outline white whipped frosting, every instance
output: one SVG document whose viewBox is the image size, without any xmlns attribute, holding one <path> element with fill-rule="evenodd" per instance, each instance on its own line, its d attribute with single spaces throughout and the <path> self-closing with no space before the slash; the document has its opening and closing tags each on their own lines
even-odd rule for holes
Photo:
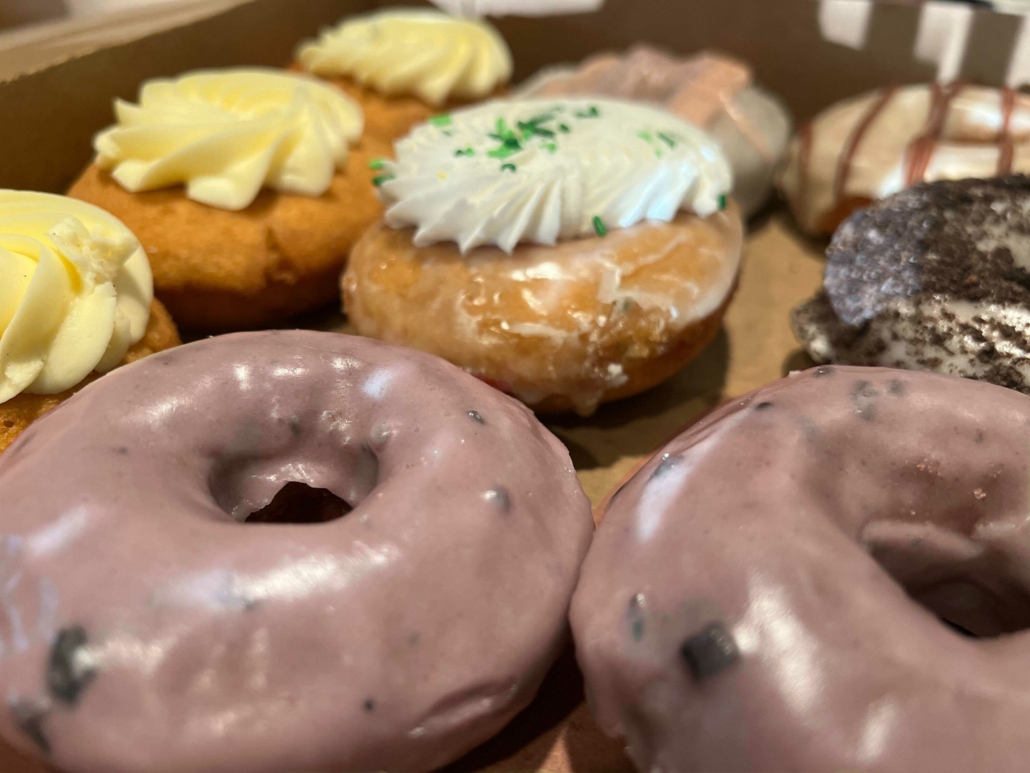
<svg viewBox="0 0 1030 773">
<path fill-rule="evenodd" d="M 297 58 L 305 69 L 322 76 L 347 76 L 388 96 L 413 95 L 432 105 L 440 105 L 449 99 L 475 100 L 484 98 L 510 79 L 513 67 L 510 50 L 498 31 L 484 20 L 454 18 L 434 10 L 399 9 L 382 11 L 349 19 L 335 28 L 324 31 L 318 40 L 301 45 Z"/>
<path fill-rule="evenodd" d="M 57 394 L 77 385 L 93 371 L 108 372 L 123 360 L 130 346 L 144 338 L 154 293 L 151 271 L 145 254 L 135 236 L 117 219 L 97 207 L 67 197 L 0 189 L 0 404 L 22 393 Z"/>
<path fill-rule="evenodd" d="M 110 171 L 114 179 L 129 191 L 138 192 L 185 184 L 188 198 L 216 207 L 237 211 L 250 205 L 264 186 L 285 193 L 319 196 L 329 188 L 334 173 L 346 163 L 349 145 L 361 136 L 364 121 L 360 106 L 337 89 L 312 78 L 269 69 L 251 68 L 198 71 L 170 80 L 153 80 L 143 84 L 137 105 L 118 100 L 115 104 L 117 124 L 98 134 L 94 141 L 97 166 Z"/>
<path fill-rule="evenodd" d="M 396 145 L 397 162 L 386 162 L 380 192 L 387 205 L 386 222 L 393 228 L 416 227 L 415 246 L 454 240 L 464 253 L 480 245 L 495 245 L 510 253 L 518 243 L 554 244 L 561 240 L 586 237 L 649 220 L 670 221 L 683 209 L 705 217 L 721 209 L 732 186 L 731 170 L 717 143 L 697 128 L 664 111 L 634 103 L 605 99 L 496 101 L 423 124 Z"/>
</svg>

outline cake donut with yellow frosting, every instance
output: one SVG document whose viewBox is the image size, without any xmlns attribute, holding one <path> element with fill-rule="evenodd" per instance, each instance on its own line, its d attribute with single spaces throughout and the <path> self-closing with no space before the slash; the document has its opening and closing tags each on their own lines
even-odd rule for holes
<svg viewBox="0 0 1030 773">
<path fill-rule="evenodd" d="M 298 66 L 305 70 L 330 80 L 358 101 L 366 114 L 366 133 L 393 141 L 403 136 L 414 126 L 445 108 L 480 101 L 493 95 L 506 85 L 512 74 L 512 56 L 504 38 L 486 21 L 453 17 L 436 10 L 399 8 L 348 18 L 336 27 L 323 31 L 317 40 L 304 43 L 297 51 Z"/>
<path fill-rule="evenodd" d="M 372 185 L 370 162 L 389 149 L 372 138 L 361 140 L 363 120 L 359 105 L 336 89 L 306 75 L 254 68 L 201 71 L 143 84 L 137 105 L 119 101 L 115 105 L 117 123 L 95 137 L 96 160 L 70 189 L 70 195 L 98 205 L 121 219 L 140 238 L 153 268 L 156 291 L 181 327 L 224 330 L 261 326 L 333 301 L 338 295 L 336 279 L 356 238 L 382 212 Z"/>
<path fill-rule="evenodd" d="M 26 427 L 96 377 L 118 366 L 179 344 L 177 330 L 163 307 L 154 299 L 151 273 L 147 258 L 133 234 L 115 218 L 93 206 L 66 197 L 0 189 L 0 452 L 7 448 Z"/>
<path fill-rule="evenodd" d="M 345 308 L 356 329 L 363 334 L 437 354 L 540 410 L 591 413 L 603 402 L 638 393 L 669 377 L 712 341 L 735 286 L 741 257 L 742 225 L 738 208 L 726 197 L 732 183 L 729 165 L 713 139 L 671 114 L 638 104 L 602 99 L 500 101 L 463 111 L 419 127 L 396 146 L 397 161 L 387 163 L 380 190 L 387 209 L 384 221 L 370 229 L 356 246 L 343 279 Z"/>
</svg>

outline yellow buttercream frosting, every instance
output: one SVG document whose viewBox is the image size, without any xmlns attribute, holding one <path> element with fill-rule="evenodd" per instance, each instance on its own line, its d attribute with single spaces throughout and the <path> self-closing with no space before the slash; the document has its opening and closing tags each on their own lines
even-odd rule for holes
<svg viewBox="0 0 1030 773">
<path fill-rule="evenodd" d="M 140 192 L 184 184 L 188 198 L 222 209 L 239 210 L 250 206 L 262 188 L 317 197 L 326 192 L 337 169 L 346 165 L 348 146 L 362 136 L 363 116 L 360 106 L 340 91 L 309 76 L 259 68 L 195 71 L 171 80 L 151 80 L 142 86 L 138 104 L 115 101 L 117 124 L 98 134 L 94 141 L 98 165 L 129 191 Z"/>
<path fill-rule="evenodd" d="M 142 339 L 147 329 L 154 284 L 147 258 L 137 239 L 119 220 L 97 207 L 63 196 L 0 189 L 0 404 L 22 393 L 57 394 L 77 385 L 93 371 L 106 372 L 121 363 L 130 347 Z"/>
<path fill-rule="evenodd" d="M 439 11 L 401 9 L 383 11 L 346 20 L 338 27 L 324 31 L 318 40 L 301 45 L 297 58 L 307 70 L 322 76 L 347 76 L 388 96 L 413 95 L 432 105 L 440 105 L 449 100 L 475 100 L 485 98 L 510 79 L 512 72 L 512 57 L 507 44 L 494 27 L 484 21 L 451 17 Z"/>
</svg>

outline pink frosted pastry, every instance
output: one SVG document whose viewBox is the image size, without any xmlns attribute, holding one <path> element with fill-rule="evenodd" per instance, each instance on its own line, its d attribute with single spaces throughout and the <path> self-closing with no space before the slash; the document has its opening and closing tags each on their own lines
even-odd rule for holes
<svg viewBox="0 0 1030 773">
<path fill-rule="evenodd" d="M 528 704 L 566 637 L 568 602 L 592 532 L 591 512 L 564 447 L 520 405 L 437 358 L 354 337 L 312 332 L 266 332 L 209 339 L 116 371 L 29 428 L 0 458 L 0 571 L 4 614 L 0 622 L 0 732 L 6 741 L 70 773 L 254 773 L 433 770 L 489 737 Z M 280 492 L 298 494 L 304 483 L 320 494 L 291 505 Z"/>
<path fill-rule="evenodd" d="M 746 65 L 732 58 L 712 53 L 704 53 L 686 58 L 678 58 L 642 44 L 624 54 L 604 53 L 588 59 L 578 68 L 551 68 L 543 71 L 518 90 L 521 97 L 554 97 L 592 94 L 657 103 L 689 122 L 705 130 L 719 141 L 733 169 L 735 180 L 733 195 L 747 215 L 752 213 L 764 203 L 771 191 L 774 171 L 786 148 L 791 128 L 790 117 L 781 102 L 771 94 L 754 85 L 751 71 Z"/>
<path fill-rule="evenodd" d="M 623 737 L 639 770 L 672 772 L 867 771 L 881 773 L 1024 772 L 1030 748 L 1025 719 L 1030 692 L 1030 533 L 1027 518 L 1030 476 L 1030 397 L 1000 387 L 934 374 L 883 369 L 825 366 L 789 377 L 727 404 L 669 443 L 611 498 L 573 598 L 571 622 L 593 712 L 607 733 Z M 985 639 L 965 636 L 941 619 Z"/>
<path fill-rule="evenodd" d="M 1030 96 L 1008 89 L 1002 90 L 959 83 L 888 87 L 835 104 L 801 129 L 792 143 L 780 185 L 801 227 L 812 234 L 830 235 L 853 211 L 921 182 L 991 177 L 1030 171 Z"/>
</svg>

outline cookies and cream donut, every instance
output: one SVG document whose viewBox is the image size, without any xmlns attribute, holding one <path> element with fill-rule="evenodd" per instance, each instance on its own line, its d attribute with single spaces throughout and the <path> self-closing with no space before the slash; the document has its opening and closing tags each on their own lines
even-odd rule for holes
<svg viewBox="0 0 1030 773">
<path fill-rule="evenodd" d="M 1030 97 L 1011 89 L 997 89 L 957 83 L 888 87 L 835 104 L 801 129 L 791 146 L 789 160 L 779 182 L 800 226 L 810 233 L 829 235 L 855 210 L 920 182 L 992 177 L 1030 170 Z"/>
<path fill-rule="evenodd" d="M 182 327 L 206 329 L 233 329 L 263 325 L 330 302 L 339 294 L 335 281 L 356 238 L 382 212 L 371 183 L 376 173 L 368 165 L 389 148 L 368 138 L 352 148 L 362 135 L 363 118 L 358 104 L 331 86 L 308 76 L 258 68 L 197 71 L 170 80 L 152 80 L 142 85 L 138 104 L 115 102 L 117 124 L 95 136 L 96 160 L 70 189 L 70 195 L 100 206 L 122 219 L 139 238 L 151 261 L 157 293 Z"/>
<path fill-rule="evenodd" d="M 852 771 L 963 773 L 975 770 L 1015 773 L 1024 769 L 1030 743 L 1025 730 L 1025 708 L 1030 696 L 1030 576 L 1030 530 L 1027 519 L 1030 473 L 1030 397 L 994 386 L 945 376 L 883 369 L 824 366 L 778 381 L 725 405 L 664 447 L 611 499 L 582 570 L 570 611 L 577 652 L 594 715 L 609 734 L 624 738 L 640 771 Z M 965 636 L 939 618 L 983 638 Z"/>
<path fill-rule="evenodd" d="M 177 332 L 166 311 L 154 299 L 149 262 L 136 237 L 122 223 L 104 211 L 74 199 L 48 194 L 0 189 L 0 451 L 4 450 L 29 424 L 90 381 L 120 365 L 177 344 Z"/>
<path fill-rule="evenodd" d="M 387 215 L 357 243 L 343 280 L 345 309 L 359 333 L 438 354 L 541 410 L 591 412 L 602 402 L 638 393 L 669 377 L 713 339 L 735 286 L 742 250 L 740 210 L 726 197 L 731 185 L 730 169 L 716 142 L 670 113 L 638 104 L 601 99 L 501 101 L 459 112 L 420 127 L 396 146 L 397 160 L 386 164 L 380 189 Z"/>
<path fill-rule="evenodd" d="M 595 95 L 643 101 L 660 105 L 707 132 L 719 141 L 734 173 L 733 195 L 745 213 L 750 215 L 766 203 L 773 186 L 773 176 L 784 155 L 791 134 L 791 119 L 780 99 L 754 84 L 751 70 L 743 63 L 730 57 L 708 52 L 685 58 L 675 57 L 647 45 L 638 45 L 623 55 L 606 53 L 593 56 L 576 68 L 564 67 L 547 68 L 518 89 L 518 96 L 542 98 Z"/>
<path fill-rule="evenodd" d="M 297 52 L 298 67 L 332 81 L 359 102 L 365 112 L 367 133 L 392 141 L 402 137 L 413 127 L 443 109 L 486 99 L 505 87 L 512 74 L 513 64 L 510 50 L 500 33 L 485 20 L 452 17 L 440 11 L 417 8 L 393 8 L 344 19 L 337 27 L 324 30 L 317 40 L 302 43 Z"/>
<path fill-rule="evenodd" d="M 528 704 L 567 638 L 567 608 L 593 529 L 589 505 L 564 447 L 523 406 L 435 357 L 352 336 L 306 331 L 272 331 L 210 338 L 123 368 L 90 386 L 32 427 L 0 459 L 0 577 L 5 613 L 0 622 L 0 736 L 67 773 L 281 773 L 288 771 L 433 771 L 492 735 Z M 306 486 L 322 494 L 283 506 L 282 494 Z"/>
<path fill-rule="evenodd" d="M 1030 214 L 1030 177 L 1013 176 L 986 180 L 945 181 L 915 186 L 852 216 L 838 231 L 829 248 L 823 290 L 793 311 L 792 322 L 796 337 L 815 361 L 937 371 L 987 381 L 1030 393 Z"/>
</svg>

